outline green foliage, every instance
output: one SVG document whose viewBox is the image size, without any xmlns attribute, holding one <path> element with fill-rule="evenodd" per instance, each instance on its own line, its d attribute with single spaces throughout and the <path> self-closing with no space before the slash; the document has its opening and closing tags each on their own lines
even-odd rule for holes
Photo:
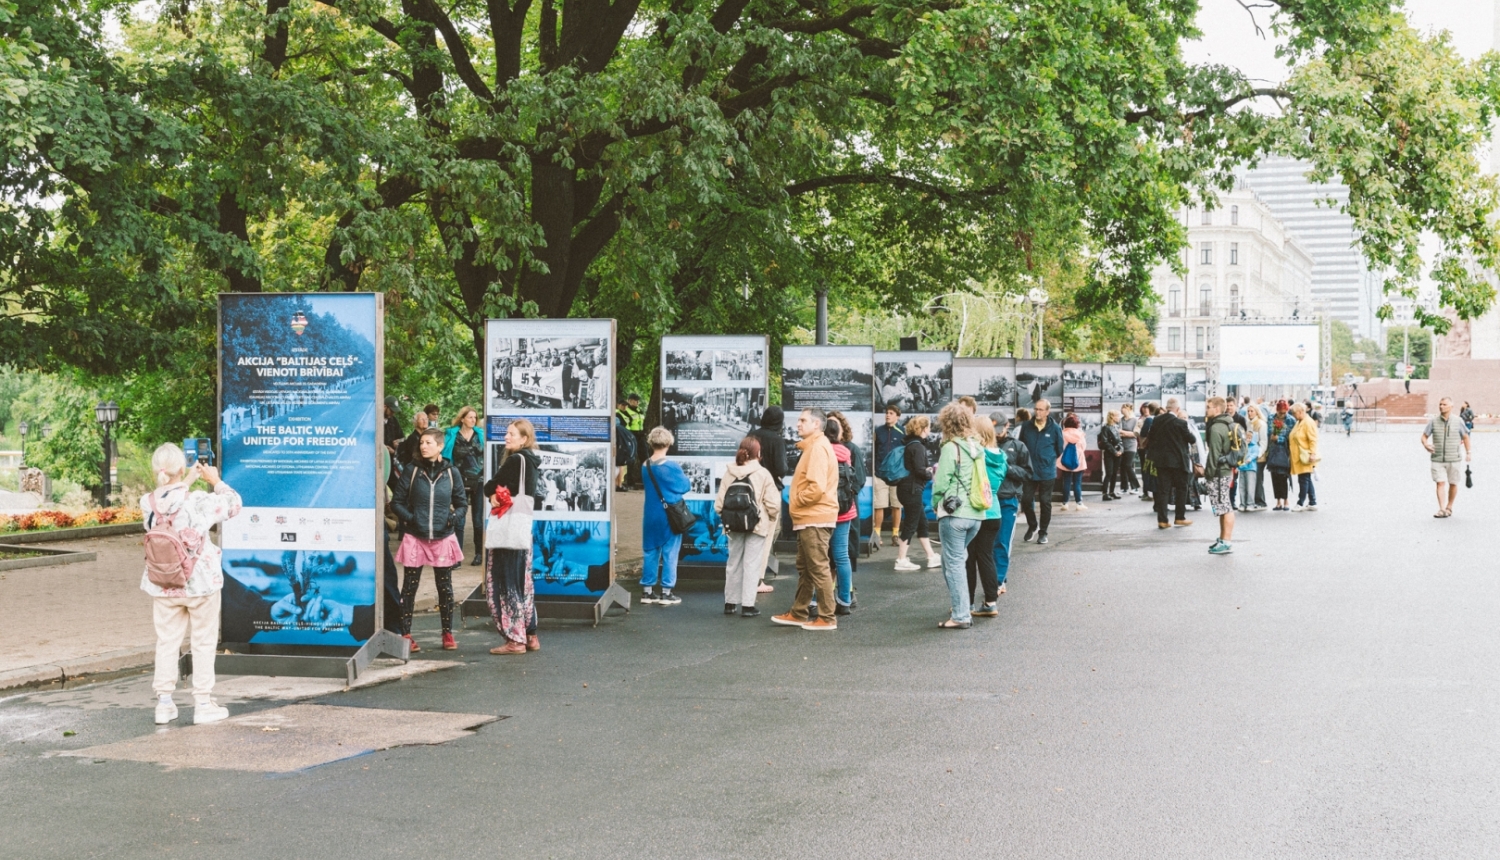
<svg viewBox="0 0 1500 860">
<path fill-rule="evenodd" d="M 94 410 L 100 398 L 98 392 L 80 384 L 69 376 L 52 374 L 29 374 L 30 384 L 12 403 L 12 413 L 26 418 L 33 428 L 48 428 L 44 437 L 34 429 L 27 439 L 26 464 L 43 470 L 55 480 L 69 481 L 87 487 L 101 486 L 101 464 L 103 459 L 102 432 L 95 421 Z"/>
<path fill-rule="evenodd" d="M 1341 380 L 1346 373 L 1352 373 L 1358 376 L 1372 377 L 1383 374 L 1388 368 L 1382 357 L 1383 353 L 1377 341 L 1367 338 L 1357 338 L 1348 324 L 1340 320 L 1331 320 L 1331 334 L 1333 354 L 1331 364 L 1332 375 L 1335 381 Z M 1358 364 L 1353 361 L 1352 356 L 1357 353 L 1363 354 L 1366 359 Z"/>
<path fill-rule="evenodd" d="M 1391 378 L 1402 378 L 1401 364 L 1405 355 L 1409 363 L 1415 368 L 1411 375 L 1415 379 L 1425 379 L 1430 378 L 1432 355 L 1432 332 L 1420 326 L 1408 326 L 1388 329 L 1385 354 Z"/>
</svg>

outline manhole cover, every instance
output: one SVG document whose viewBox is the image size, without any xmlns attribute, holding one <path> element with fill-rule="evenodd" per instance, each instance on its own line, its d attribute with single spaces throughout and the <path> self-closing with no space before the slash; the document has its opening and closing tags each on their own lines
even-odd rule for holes
<svg viewBox="0 0 1500 860">
<path fill-rule="evenodd" d="M 217 769 L 280 773 L 299 770 L 397 746 L 437 744 L 462 738 L 481 725 L 501 719 L 492 715 L 341 707 L 307 704 L 294 704 L 202 726 L 191 726 L 191 708 L 183 708 L 178 723 L 141 738 L 61 753 L 82 758 L 147 762 L 172 767 Z"/>
</svg>

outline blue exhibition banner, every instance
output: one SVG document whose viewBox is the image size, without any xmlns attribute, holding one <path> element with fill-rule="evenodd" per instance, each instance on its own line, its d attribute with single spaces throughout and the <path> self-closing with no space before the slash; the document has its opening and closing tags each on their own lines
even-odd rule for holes
<svg viewBox="0 0 1500 860">
<path fill-rule="evenodd" d="M 223 526 L 224 570 L 223 637 L 225 642 L 291 646 L 357 646 L 372 635 L 376 626 L 381 503 L 378 469 L 382 360 L 380 336 L 382 305 L 378 294 L 228 294 L 220 296 L 220 440 L 223 478 L 242 495 L 242 512 Z"/>
</svg>

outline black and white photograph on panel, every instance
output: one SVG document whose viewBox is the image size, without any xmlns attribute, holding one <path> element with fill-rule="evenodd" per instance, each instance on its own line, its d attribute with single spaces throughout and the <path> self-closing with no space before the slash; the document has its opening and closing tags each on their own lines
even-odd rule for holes
<svg viewBox="0 0 1500 860">
<path fill-rule="evenodd" d="M 1100 411 L 1102 403 L 1101 396 L 1103 377 L 1102 365 L 1091 363 L 1069 363 L 1064 365 L 1063 378 L 1063 410 L 1081 413 L 1096 413 Z"/>
<path fill-rule="evenodd" d="M 953 398 L 952 378 L 953 360 L 950 352 L 876 352 L 875 365 L 877 387 L 876 406 L 882 412 L 887 405 L 897 405 L 906 414 L 934 414 Z"/>
<path fill-rule="evenodd" d="M 1017 393 L 1015 359 L 988 359 L 960 358 L 953 361 L 953 393 L 955 397 L 967 395 L 974 397 L 982 412 L 1014 409 Z"/>
<path fill-rule="evenodd" d="M 825 410 L 869 411 L 873 393 L 873 349 L 868 347 L 806 346 L 788 346 L 783 348 L 782 405 L 790 425 L 795 425 L 795 414 L 806 408 L 817 408 Z"/>
<path fill-rule="evenodd" d="M 540 458 L 537 479 L 537 494 L 543 511 L 600 512 L 607 510 L 608 475 L 611 463 L 608 444 L 590 443 L 541 443 L 537 452 Z"/>
<path fill-rule="evenodd" d="M 1016 368 L 1017 406 L 1030 409 L 1037 400 L 1047 399 L 1054 409 L 1061 408 L 1063 393 L 1063 362 L 1047 360 L 1018 360 Z"/>
<path fill-rule="evenodd" d="M 1133 388 L 1135 377 L 1135 365 L 1119 363 L 1104 364 L 1104 378 L 1102 390 L 1103 401 L 1107 404 L 1118 404 L 1134 400 Z"/>
<path fill-rule="evenodd" d="M 1187 388 L 1186 378 L 1187 374 L 1185 367 L 1163 367 L 1162 372 L 1161 395 L 1163 399 L 1173 397 L 1177 398 L 1179 405 L 1185 405 L 1185 400 Z"/>
<path fill-rule="evenodd" d="M 1188 403 L 1203 403 L 1207 401 L 1209 386 L 1206 368 L 1188 368 L 1186 372 L 1186 395 Z"/>
<path fill-rule="evenodd" d="M 695 349 L 691 350 L 669 350 L 664 353 L 664 378 L 666 382 L 685 381 L 712 381 L 714 374 L 714 350 L 706 349 Z"/>
<path fill-rule="evenodd" d="M 763 385 L 765 380 L 765 352 L 760 349 L 715 349 L 713 355 L 712 380 L 718 382 L 743 382 Z"/>
<path fill-rule="evenodd" d="M 689 494 L 702 495 L 710 495 L 716 492 L 713 463 L 693 460 L 680 460 L 679 465 L 688 479 L 690 487 Z"/>
<path fill-rule="evenodd" d="M 1162 368 L 1158 366 L 1143 366 L 1136 368 L 1133 396 L 1137 409 L 1143 404 L 1149 402 L 1160 403 L 1162 390 Z"/>
<path fill-rule="evenodd" d="M 673 434 L 675 442 L 669 453 L 693 456 L 732 456 L 747 433 L 758 425 L 765 406 L 765 392 L 763 388 L 686 386 L 662 391 L 662 425 Z"/>
<path fill-rule="evenodd" d="M 487 348 L 491 381 L 487 407 L 488 413 L 501 413 L 515 409 L 609 410 L 612 406 L 610 386 L 609 345 L 607 338 L 587 337 L 499 337 L 488 339 Z"/>
</svg>

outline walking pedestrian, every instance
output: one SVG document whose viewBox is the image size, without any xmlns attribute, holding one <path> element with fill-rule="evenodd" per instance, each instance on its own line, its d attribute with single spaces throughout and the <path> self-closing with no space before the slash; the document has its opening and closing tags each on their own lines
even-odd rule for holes
<svg viewBox="0 0 1500 860">
<path fill-rule="evenodd" d="M 998 588 L 996 550 L 996 541 L 1002 526 L 1002 511 L 997 494 L 1004 482 L 1007 471 L 1007 458 L 999 447 L 993 422 L 987 417 L 974 417 L 973 424 L 976 440 L 983 453 L 985 471 L 989 480 L 991 499 L 978 531 L 968 545 L 965 564 L 969 605 L 973 606 L 977 586 L 981 587 L 983 601 L 979 608 L 971 610 L 974 617 L 998 617 Z"/>
<path fill-rule="evenodd" d="M 1097 434 L 1096 441 L 1099 447 L 1104 474 L 1104 480 L 1101 501 L 1107 501 L 1121 498 L 1117 491 L 1123 482 L 1120 476 L 1121 461 L 1124 453 L 1124 446 L 1119 427 L 1120 413 L 1110 409 L 1106 414 L 1104 423 Z"/>
<path fill-rule="evenodd" d="M 837 630 L 829 550 L 838 515 L 838 469 L 832 447 L 823 432 L 827 416 L 821 409 L 810 408 L 802 410 L 797 423 L 799 458 L 791 483 L 789 506 L 791 520 L 798 544 L 797 562 L 798 587 L 791 609 L 786 613 L 771 617 L 774 623 L 814 631 Z M 809 617 L 809 605 L 816 595 L 818 618 Z"/>
<path fill-rule="evenodd" d="M 750 618 L 761 614 L 756 607 L 759 580 L 764 568 L 766 545 L 774 539 L 778 525 L 781 498 L 770 473 L 760 462 L 761 444 L 753 434 L 742 439 L 736 453 L 735 463 L 727 467 L 714 504 L 728 536 L 728 553 L 724 594 L 726 615 L 734 614 L 737 607 L 741 617 Z"/>
<path fill-rule="evenodd" d="M 900 472 L 904 470 L 905 429 L 900 426 L 901 410 L 895 403 L 886 406 L 883 425 L 874 430 L 873 526 L 870 547 L 872 553 L 881 548 L 880 537 L 883 528 L 886 511 L 890 510 L 893 543 L 898 539 L 901 531 L 902 512 L 896 488 Z M 897 458 L 888 467 L 887 462 L 893 457 Z"/>
<path fill-rule="evenodd" d="M 1475 414 L 1468 401 L 1465 401 L 1461 407 L 1459 415 L 1466 429 L 1472 431 L 1475 419 Z"/>
<path fill-rule="evenodd" d="M 974 503 L 978 490 L 975 485 L 976 472 L 983 476 L 984 451 L 974 442 L 971 415 L 965 407 L 955 401 L 944 406 L 937 417 L 942 438 L 939 461 L 933 480 L 933 502 L 939 524 L 939 539 L 943 573 L 950 597 L 950 617 L 938 626 L 945 629 L 968 628 L 972 624 L 971 604 L 966 586 L 966 564 L 969 544 L 976 538 L 985 520 L 990 500 L 983 497 L 983 506 L 976 507 Z"/>
<path fill-rule="evenodd" d="M 1452 517 L 1452 507 L 1457 495 L 1461 478 L 1459 466 L 1459 447 L 1463 448 L 1463 462 L 1470 462 L 1472 458 L 1470 434 L 1467 422 L 1454 421 L 1451 415 L 1453 403 L 1449 397 L 1442 397 L 1439 402 L 1439 414 L 1430 420 L 1422 432 L 1421 443 L 1430 455 L 1431 464 L 1430 473 L 1435 484 L 1439 509 L 1434 518 Z"/>
<path fill-rule="evenodd" d="M 467 514 L 468 498 L 461 475 L 451 462 L 441 456 L 446 434 L 431 426 L 419 439 L 419 459 L 403 468 L 392 502 L 393 510 L 402 524 L 404 534 L 394 559 L 403 567 L 402 600 L 402 635 L 408 640 L 412 653 L 421 650 L 410 633 L 416 594 L 424 566 L 432 566 L 438 595 L 438 605 L 441 617 L 443 650 L 456 650 L 457 645 L 451 633 L 454 604 L 452 570 L 463 563 L 463 551 L 455 536 L 455 530 Z"/>
<path fill-rule="evenodd" d="M 459 410 L 452 426 L 446 430 L 443 457 L 453 463 L 461 476 L 467 497 L 475 549 L 470 565 L 477 566 L 483 562 L 483 527 L 485 507 L 482 489 L 485 458 L 485 439 L 483 431 L 477 427 L 479 416 L 474 407 L 464 406 Z M 464 544 L 465 524 L 461 521 L 456 524 L 455 534 L 461 550 Z"/>
<path fill-rule="evenodd" d="M 1207 458 L 1203 468 L 1211 512 L 1219 518 L 1220 536 L 1209 548 L 1209 554 L 1222 555 L 1231 553 L 1235 518 L 1233 503 L 1233 480 L 1247 449 L 1243 432 L 1233 420 L 1224 398 L 1216 396 L 1207 399 L 1205 409 Z"/>
<path fill-rule="evenodd" d="M 241 497 L 221 479 L 218 470 L 200 460 L 189 470 L 182 448 L 169 442 L 154 450 L 150 463 L 157 488 L 140 499 L 146 533 L 146 566 L 139 587 L 152 598 L 152 618 L 157 639 L 153 683 L 156 700 L 154 724 L 170 724 L 179 715 L 173 696 L 179 674 L 180 647 L 185 634 L 189 636 L 193 670 L 194 724 L 207 724 L 228 718 L 228 710 L 213 701 L 215 655 L 219 637 L 223 581 L 221 549 L 208 537 L 211 529 L 240 513 Z M 211 492 L 189 489 L 198 478 L 209 484 Z"/>
<path fill-rule="evenodd" d="M 1317 511 L 1317 502 L 1314 481 L 1314 473 L 1320 457 L 1318 446 L 1318 422 L 1309 418 L 1304 404 L 1298 403 L 1293 408 L 1293 416 L 1296 422 L 1288 437 L 1288 444 L 1291 462 L 1291 473 L 1298 479 L 1298 504 L 1295 511 Z"/>
<path fill-rule="evenodd" d="M 999 447 L 1006 457 L 1007 469 L 1004 480 L 997 492 L 1000 508 L 1000 527 L 995 539 L 994 550 L 996 573 L 997 594 L 1005 594 L 1011 557 L 1012 541 L 1020 506 L 1020 499 L 1030 477 L 1030 456 L 1026 446 L 1013 435 L 1013 424 L 998 413 L 993 413 L 991 418 L 1000 417 Z"/>
<path fill-rule="evenodd" d="M 906 475 L 899 480 L 896 486 L 898 500 L 902 505 L 901 526 L 896 537 L 897 557 L 894 567 L 896 571 L 915 571 L 922 568 L 908 559 L 911 540 L 919 539 L 925 554 L 927 568 L 938 568 L 942 562 L 930 542 L 926 510 L 923 500 L 923 493 L 931 474 L 931 469 L 925 438 L 931 423 L 925 416 L 918 415 L 910 418 L 905 425 L 903 460 Z"/>
<path fill-rule="evenodd" d="M 1136 417 L 1133 404 L 1126 403 L 1121 406 L 1120 415 L 1119 432 L 1122 442 L 1122 451 L 1119 459 L 1118 472 L 1121 490 L 1127 494 L 1138 494 L 1141 490 L 1141 485 L 1135 473 L 1135 463 L 1138 447 L 1138 433 L 1139 419 Z"/>
<path fill-rule="evenodd" d="M 497 630 L 506 641 L 489 652 L 498 655 L 519 654 L 540 650 L 532 571 L 532 548 L 488 548 L 489 563 L 485 572 L 488 604 Z M 530 500 L 533 511 L 540 508 L 537 488 L 540 460 L 534 425 L 527 419 L 514 419 L 508 424 L 504 440 L 504 452 L 494 475 L 482 488 L 483 497 L 490 502 L 492 516 L 506 516 L 510 506 Z"/>
<path fill-rule="evenodd" d="M 1166 401 L 1165 408 L 1153 417 L 1150 439 L 1151 458 L 1156 473 L 1155 506 L 1159 529 L 1167 529 L 1172 525 L 1189 526 L 1193 523 L 1185 517 L 1188 494 L 1187 486 L 1196 463 L 1189 450 L 1194 438 L 1186 422 L 1177 413 L 1177 401 L 1173 398 Z M 1170 524 L 1166 513 L 1169 501 L 1175 505 L 1175 518 Z"/>
<path fill-rule="evenodd" d="M 1023 537 L 1023 541 L 1030 541 L 1035 537 L 1039 545 L 1048 544 L 1048 529 L 1051 522 L 1053 485 L 1058 475 L 1057 462 L 1061 455 L 1064 443 L 1061 427 L 1049 417 L 1050 401 L 1041 398 L 1034 403 L 1034 412 L 1017 411 L 1017 421 L 1020 425 L 1019 438 L 1030 454 L 1029 479 L 1022 497 L 1021 506 L 1025 513 L 1028 528 Z M 1034 505 L 1040 508 L 1039 518 Z"/>
<path fill-rule="evenodd" d="M 1087 510 L 1081 498 L 1082 480 L 1087 467 L 1085 455 L 1086 438 L 1077 415 L 1071 412 L 1066 414 L 1063 421 L 1063 449 L 1058 460 L 1058 470 L 1063 481 L 1064 511 Z"/>
<path fill-rule="evenodd" d="M 1241 509 L 1247 511 L 1261 510 L 1263 506 L 1255 500 L 1260 493 L 1259 480 L 1260 471 L 1264 469 L 1264 457 L 1267 435 L 1267 426 L 1264 417 L 1256 406 L 1247 404 L 1245 408 L 1247 428 L 1246 438 L 1247 456 L 1238 469 L 1237 491 Z"/>
<path fill-rule="evenodd" d="M 671 530 L 664 506 L 678 503 L 691 490 L 691 483 L 679 464 L 667 460 L 667 453 L 674 442 L 674 437 L 665 427 L 657 426 L 646 435 L 651 454 L 642 466 L 645 483 L 642 524 L 643 568 L 640 580 L 643 590 L 642 603 L 669 606 L 679 605 L 682 599 L 673 593 L 677 577 L 677 567 L 683 536 Z"/>
<path fill-rule="evenodd" d="M 1296 422 L 1293 416 L 1287 411 L 1288 405 L 1286 400 L 1278 400 L 1275 406 L 1275 412 L 1268 424 L 1268 440 L 1265 457 L 1265 468 L 1271 475 L 1275 505 L 1272 511 L 1289 511 L 1288 498 L 1289 477 L 1291 470 L 1292 460 L 1289 445 L 1289 438 Z"/>
<path fill-rule="evenodd" d="M 825 424 L 825 435 L 833 450 L 839 477 L 837 488 L 838 512 L 835 528 L 830 539 L 830 561 L 834 577 L 836 601 L 835 616 L 845 616 L 850 614 L 853 600 L 852 591 L 853 570 L 850 557 L 850 538 L 851 524 L 857 524 L 858 508 L 857 502 L 858 488 L 863 485 L 858 479 L 853 453 L 845 443 L 845 426 L 831 413 Z"/>
</svg>

